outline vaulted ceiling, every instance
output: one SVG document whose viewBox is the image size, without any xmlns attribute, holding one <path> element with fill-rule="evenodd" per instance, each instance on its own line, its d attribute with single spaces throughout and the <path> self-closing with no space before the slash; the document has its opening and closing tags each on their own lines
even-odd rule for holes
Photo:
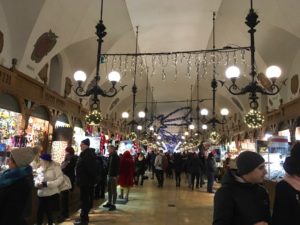
<svg viewBox="0 0 300 225">
<path fill-rule="evenodd" d="M 249 46 L 249 35 L 244 21 L 250 6 L 250 1 L 244 0 L 149 0 L 104 0 L 104 11 L 103 20 L 106 27 L 107 35 L 104 39 L 103 48 L 103 53 L 135 53 L 135 38 L 136 26 L 139 26 L 138 51 L 143 53 L 148 52 L 168 52 L 189 51 L 212 48 L 212 12 L 216 11 L 216 48 L 222 48 L 226 46 Z M 0 63 L 10 67 L 11 58 L 18 58 L 17 68 L 23 72 L 37 79 L 39 71 L 57 55 L 61 66 L 61 76 L 56 78 L 62 84 L 53 89 L 62 94 L 66 77 L 73 79 L 73 73 L 79 69 L 84 70 L 88 76 L 85 88 L 95 76 L 97 44 L 95 34 L 95 25 L 99 21 L 100 7 L 100 0 L 91 0 L 87 1 L 77 0 L 0 0 L 0 29 L 4 35 L 4 47 L 0 57 Z M 300 2 L 296 0 L 254 0 L 253 3 L 261 22 L 257 27 L 256 40 L 256 62 L 258 71 L 264 71 L 267 65 L 276 64 L 282 67 L 283 79 L 288 78 L 292 73 L 299 72 L 296 60 L 299 56 L 300 40 Z M 145 70 L 141 70 L 142 66 L 138 67 L 137 82 L 138 89 L 137 102 L 144 102 L 146 98 L 146 82 L 148 78 L 150 90 L 153 86 L 154 92 L 149 94 L 148 101 L 186 101 L 174 103 L 157 103 L 156 114 L 167 114 L 181 107 L 189 105 L 188 101 L 191 97 L 191 84 L 193 89 L 193 100 L 197 97 L 196 90 L 197 70 L 194 59 L 189 62 L 187 54 L 180 57 L 181 62 L 174 66 L 174 59 L 157 58 L 153 65 L 152 58 L 144 59 L 139 63 L 144 64 L 148 63 L 149 70 L 148 76 Z M 116 114 L 120 119 L 121 111 L 131 111 L 132 99 L 131 88 L 133 84 L 133 72 L 128 70 L 126 74 L 123 70 L 121 85 L 129 85 L 114 98 L 101 98 L 101 110 L 112 115 Z M 232 97 L 225 88 L 219 85 L 216 99 L 217 111 L 225 106 L 233 113 L 244 113 L 249 109 L 247 96 Z M 56 46 L 36 64 L 31 58 L 35 43 L 40 36 L 50 30 L 58 36 Z M 212 94 L 210 85 L 212 68 L 208 66 L 206 76 L 202 74 L 199 84 L 199 93 L 201 99 L 211 99 Z M 112 69 L 112 65 L 101 64 L 101 85 L 105 88 L 109 88 L 107 73 Z M 217 67 L 217 79 L 225 81 L 224 71 L 225 67 L 220 63 Z M 246 84 L 248 80 L 249 67 L 243 72 L 247 74 L 240 79 L 239 84 Z M 209 100 L 200 103 L 201 108 L 206 107 L 211 111 L 213 103 Z M 145 108 L 145 104 L 138 103 L 136 111 Z M 280 98 L 289 98 L 283 89 Z M 159 63 L 167 64 L 163 71 Z M 79 99 L 71 93 L 70 98 Z M 266 106 L 263 100 L 261 107 Z M 153 68 L 157 66 L 156 70 L 153 74 Z M 247 51 L 246 61 L 249 57 Z"/>
</svg>

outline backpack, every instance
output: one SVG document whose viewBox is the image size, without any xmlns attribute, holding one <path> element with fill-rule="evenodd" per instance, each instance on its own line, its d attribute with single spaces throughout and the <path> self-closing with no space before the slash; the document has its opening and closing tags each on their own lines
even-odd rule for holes
<svg viewBox="0 0 300 225">
<path fill-rule="evenodd" d="M 165 172 L 167 170 L 168 166 L 169 162 L 168 164 L 168 158 L 166 156 L 162 156 L 162 168 Z"/>
</svg>

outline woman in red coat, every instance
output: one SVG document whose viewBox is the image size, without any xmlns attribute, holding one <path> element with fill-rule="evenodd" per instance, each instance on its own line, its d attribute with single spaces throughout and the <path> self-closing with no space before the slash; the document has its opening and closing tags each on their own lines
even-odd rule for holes
<svg viewBox="0 0 300 225">
<path fill-rule="evenodd" d="M 131 155 L 129 151 L 125 151 L 121 159 L 120 164 L 120 171 L 118 181 L 119 186 L 120 184 L 121 189 L 121 193 L 119 196 L 120 199 L 124 199 L 124 190 L 125 192 L 125 200 L 128 201 L 129 191 L 131 186 L 132 187 L 133 186 L 134 172 L 135 165 Z"/>
</svg>

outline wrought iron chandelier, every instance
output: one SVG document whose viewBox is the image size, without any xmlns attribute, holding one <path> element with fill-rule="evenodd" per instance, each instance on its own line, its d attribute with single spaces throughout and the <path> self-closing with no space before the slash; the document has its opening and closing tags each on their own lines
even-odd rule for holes
<svg viewBox="0 0 300 225">
<path fill-rule="evenodd" d="M 236 81 L 240 74 L 239 68 L 234 65 L 227 68 L 225 73 L 226 77 L 230 79 L 232 83 L 228 89 L 231 94 L 236 95 L 243 95 L 249 93 L 250 107 L 251 109 L 256 110 L 259 106 L 257 93 L 264 95 L 275 95 L 280 92 L 280 87 L 276 83 L 277 78 L 279 78 L 281 74 L 281 69 L 277 66 L 271 66 L 267 68 L 265 75 L 261 74 L 257 74 L 255 63 L 255 39 L 254 35 L 256 31 L 255 27 L 257 26 L 260 21 L 258 20 L 258 16 L 253 9 L 253 2 L 254 1 L 250 0 L 250 4 L 251 6 L 248 14 L 246 17 L 246 25 L 250 28 L 248 31 L 250 34 L 250 41 L 251 63 L 251 69 L 250 73 L 251 79 L 250 83 L 244 87 L 240 88 L 236 83 Z M 259 85 L 257 79 L 258 75 L 260 75 L 263 82 L 263 86 Z"/>
<path fill-rule="evenodd" d="M 98 96 L 109 97 L 114 97 L 118 92 L 117 88 L 116 87 L 117 82 L 119 82 L 121 78 L 120 74 L 116 71 L 113 71 L 109 73 L 108 78 L 111 83 L 112 86 L 107 90 L 103 90 L 98 84 L 100 80 L 100 74 L 99 74 L 102 55 L 101 56 L 101 51 L 103 40 L 107 33 L 105 31 L 106 28 L 104 24 L 102 19 L 103 13 L 103 0 L 101 0 L 101 4 L 100 19 L 96 27 L 97 42 L 98 44 L 97 50 L 96 73 L 94 80 L 95 81 L 92 88 L 85 90 L 82 86 L 83 83 L 86 79 L 86 73 L 80 70 L 74 73 L 74 78 L 76 82 L 77 80 L 78 85 L 75 90 L 76 95 L 80 96 L 81 97 L 87 97 L 92 96 L 92 100 L 91 109 L 93 110 L 97 110 L 99 106 L 99 100 Z"/>
<path fill-rule="evenodd" d="M 210 118 L 205 117 L 208 115 L 208 110 L 206 109 L 202 109 L 200 112 L 201 116 L 202 114 L 201 122 L 206 125 L 209 124 L 211 125 L 213 130 L 215 130 L 217 124 L 225 124 L 227 121 L 226 117 L 229 113 L 229 110 L 226 108 L 221 109 L 221 111 L 222 119 L 219 120 L 216 115 L 215 109 L 216 95 L 216 91 L 218 86 L 218 82 L 216 79 L 216 64 L 215 57 L 213 57 L 213 63 L 212 61 L 213 67 L 213 78 L 211 82 L 211 84 L 213 95 L 213 102 L 212 117 Z M 213 50 L 215 50 L 215 12 L 213 12 Z M 202 128 L 206 128 L 208 127 L 204 127 Z"/>
</svg>

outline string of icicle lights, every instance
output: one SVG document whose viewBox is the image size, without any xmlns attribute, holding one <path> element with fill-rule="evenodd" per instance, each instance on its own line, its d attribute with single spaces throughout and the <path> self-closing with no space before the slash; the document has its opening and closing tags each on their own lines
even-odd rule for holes
<svg viewBox="0 0 300 225">
<path fill-rule="evenodd" d="M 247 54 L 249 47 L 228 47 L 221 49 L 214 49 L 190 51 L 178 52 L 141 53 L 135 54 L 127 53 L 129 54 L 102 54 L 101 63 L 105 63 L 105 67 L 107 71 L 115 70 L 121 73 L 124 78 L 135 71 L 135 62 L 137 65 L 137 72 L 140 76 L 147 75 L 150 77 L 155 76 L 160 76 L 163 81 L 169 76 L 173 76 L 175 82 L 181 73 L 190 78 L 194 75 L 199 75 L 200 77 L 205 79 L 210 67 L 213 63 L 215 58 L 216 65 L 222 70 L 225 71 L 226 67 L 233 65 L 240 65 L 242 69 L 241 73 L 248 76 L 249 70 L 249 66 L 247 62 L 248 61 L 249 54 Z"/>
</svg>

